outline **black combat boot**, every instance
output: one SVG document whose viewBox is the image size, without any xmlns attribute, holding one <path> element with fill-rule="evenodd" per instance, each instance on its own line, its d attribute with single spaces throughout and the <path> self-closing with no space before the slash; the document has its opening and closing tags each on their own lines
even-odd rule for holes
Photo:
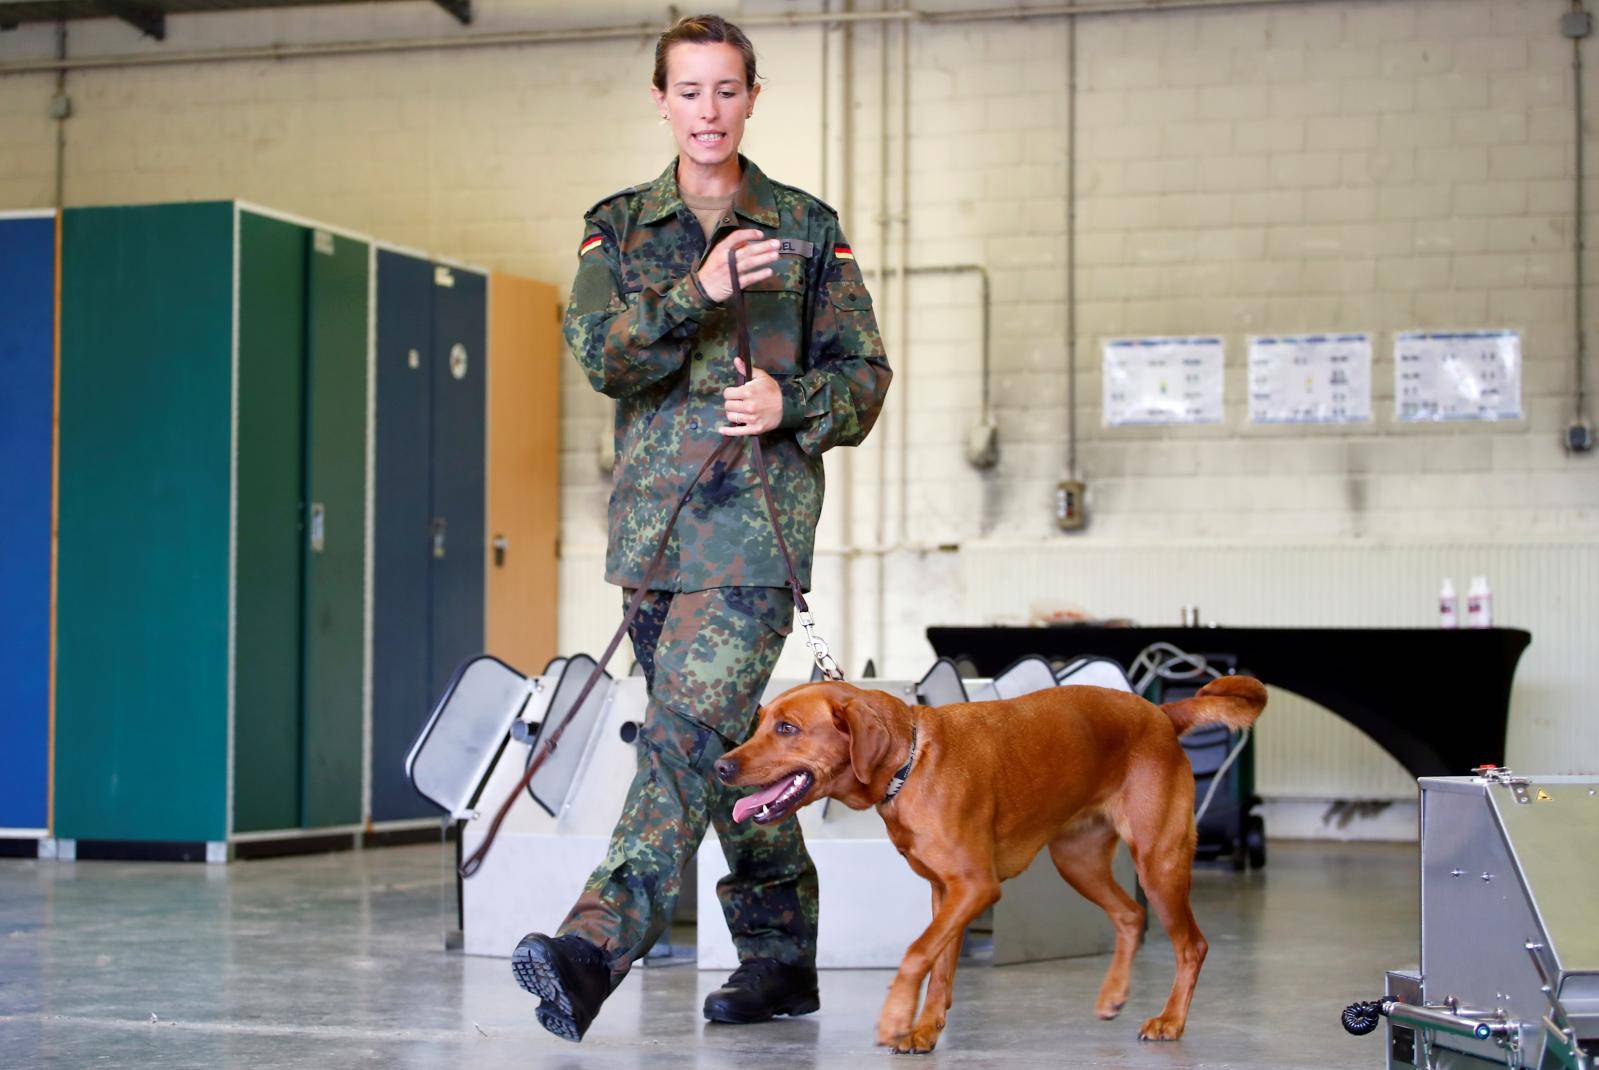
<svg viewBox="0 0 1599 1070">
<path fill-rule="evenodd" d="M 519 986 L 543 1000 L 537 1011 L 538 1022 L 550 1032 L 567 1040 L 580 1041 L 611 990 L 611 973 L 601 949 L 582 937 L 570 935 L 553 938 L 534 932 L 523 938 L 512 953 L 512 968 Z"/>
<path fill-rule="evenodd" d="M 776 1015 L 802 1015 L 817 1011 L 820 1006 L 817 976 L 814 967 L 787 964 L 768 958 L 757 958 L 742 963 L 723 986 L 707 996 L 704 1006 L 704 1017 L 714 1022 L 743 1024 L 765 1021 Z"/>
</svg>

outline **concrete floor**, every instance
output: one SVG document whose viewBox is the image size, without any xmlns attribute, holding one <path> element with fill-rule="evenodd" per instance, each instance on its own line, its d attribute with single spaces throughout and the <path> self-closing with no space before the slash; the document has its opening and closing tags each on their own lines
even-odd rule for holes
<svg viewBox="0 0 1599 1070">
<path fill-rule="evenodd" d="M 453 895 L 439 847 L 410 847 L 218 866 L 0 860 L 0 1067 L 463 1067 L 630 1067 L 832 1067 L 914 1061 L 873 1046 L 873 1025 L 890 973 L 835 970 L 822 975 L 822 1012 L 805 1018 L 743 1027 L 707 1026 L 698 1009 L 722 976 L 684 966 L 638 969 L 616 993 L 581 1046 L 557 1040 L 536 1026 L 533 999 L 514 985 L 507 962 L 442 952 L 441 932 L 453 924 Z M 1217 1068 L 1380 1068 L 1379 1040 L 1345 1036 L 1337 1016 L 1347 1001 L 1380 995 L 1383 969 L 1414 962 L 1417 944 L 1415 849 L 1407 846 L 1273 843 L 1267 870 L 1244 875 L 1206 867 L 1196 871 L 1194 908 L 1212 946 L 1183 1041 L 1139 1045 L 1135 1031 L 1161 1004 L 1171 979 L 1171 948 L 1156 931 L 1138 956 L 1132 999 L 1119 1020 L 1099 1023 L 1090 1012 L 1106 958 L 1003 967 L 963 965 L 947 1032 L 926 1065 Z"/>
</svg>

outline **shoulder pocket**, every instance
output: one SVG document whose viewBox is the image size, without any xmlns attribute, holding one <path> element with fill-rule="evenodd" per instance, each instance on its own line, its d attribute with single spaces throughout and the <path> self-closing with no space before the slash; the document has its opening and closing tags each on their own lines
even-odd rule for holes
<svg viewBox="0 0 1599 1070">
<path fill-rule="evenodd" d="M 872 308 L 872 299 L 865 285 L 861 271 L 853 260 L 838 261 L 830 268 L 826 290 L 829 301 L 837 308 L 844 311 L 864 311 Z"/>
<path fill-rule="evenodd" d="M 596 251 L 592 251 L 581 258 L 578 271 L 571 290 L 571 310 L 577 314 L 584 314 L 614 307 L 618 300 L 616 282 L 602 254 Z"/>
</svg>

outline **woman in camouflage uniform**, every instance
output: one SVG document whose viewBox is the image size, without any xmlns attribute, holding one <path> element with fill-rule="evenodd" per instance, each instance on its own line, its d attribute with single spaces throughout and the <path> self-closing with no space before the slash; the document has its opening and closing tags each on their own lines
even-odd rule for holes
<svg viewBox="0 0 1599 1070">
<path fill-rule="evenodd" d="M 775 501 L 799 581 L 808 590 L 816 523 L 823 503 L 823 451 L 862 442 L 880 411 L 891 376 L 864 283 L 833 209 L 800 190 L 771 181 L 737 149 L 759 93 L 753 48 L 741 30 L 714 15 L 680 20 L 657 43 L 652 95 L 677 144 L 678 156 L 656 180 L 609 195 L 588 211 L 564 331 L 593 388 L 615 399 L 616 464 L 610 506 L 606 578 L 632 596 L 687 484 L 723 438 L 761 435 Z M 713 761 L 746 738 L 792 621 L 793 598 L 747 444 L 710 466 L 681 515 L 630 635 L 650 691 L 639 762 L 608 852 L 555 937 L 530 933 L 512 955 L 518 983 L 541 998 L 539 1022 L 557 1035 L 579 1041 L 609 993 L 664 932 L 679 892 L 681 873 L 712 821 L 731 870 L 717 889 L 742 964 L 724 987 L 708 996 L 704 1014 L 715 1022 L 753 1022 L 819 1008 L 815 970 L 818 886 L 796 821 L 732 822 L 733 793 L 712 777 Z M 736 250 L 756 366 L 742 386 L 730 311 L 729 250 Z"/>
</svg>

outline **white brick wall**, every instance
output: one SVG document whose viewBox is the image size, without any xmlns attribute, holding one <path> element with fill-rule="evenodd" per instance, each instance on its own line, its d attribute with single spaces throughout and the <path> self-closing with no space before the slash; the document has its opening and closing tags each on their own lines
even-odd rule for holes
<svg viewBox="0 0 1599 1070">
<path fill-rule="evenodd" d="M 1406 540 L 1599 536 L 1599 461 L 1566 457 L 1556 439 L 1571 413 L 1571 46 L 1558 36 L 1554 0 L 1332 0 L 1299 4 L 1086 18 L 1078 26 L 1077 422 L 1092 525 L 1069 544 L 1208 540 Z M 69 205 L 237 196 L 480 263 L 566 283 L 584 207 L 604 193 L 656 175 L 672 150 L 646 99 L 650 50 L 640 41 L 74 73 L 65 190 Z M 878 305 L 901 375 L 876 436 L 854 459 L 856 537 L 870 543 L 885 502 L 891 539 L 899 530 L 897 488 L 876 485 L 880 450 L 899 473 L 899 422 L 909 406 L 910 540 L 967 544 L 992 537 L 1057 541 L 1049 506 L 1065 465 L 1065 22 L 1057 20 L 912 28 L 910 231 L 913 263 L 982 262 L 994 272 L 993 400 L 1004 447 L 997 471 L 972 472 L 959 447 L 978 410 L 978 311 L 970 279 L 914 279 L 909 343 L 897 338 L 893 290 Z M 1484 426 L 1397 426 L 1392 415 L 1391 334 L 1411 327 L 1513 326 L 1525 332 L 1524 420 Z M 1376 335 L 1373 422 L 1349 428 L 1251 427 L 1245 410 L 1245 334 L 1308 329 L 1370 330 Z M 1106 336 L 1220 331 L 1228 344 L 1225 424 L 1190 430 L 1102 428 L 1098 343 Z M 171 18 L 167 44 L 144 42 L 115 21 L 73 24 L 74 55 L 457 32 L 443 12 L 419 2 Z M 563 383 L 564 643 L 597 646 L 615 600 L 596 591 L 606 492 L 592 458 L 610 410 L 571 366 Z M 771 175 L 819 192 L 821 31 L 770 27 L 754 33 L 768 81 L 745 147 Z M 884 265 L 876 224 L 879 29 L 858 30 L 853 99 L 844 103 L 834 51 L 830 200 L 847 203 L 862 264 Z M 46 205 L 53 191 L 52 76 L 0 76 L 0 208 Z M 919 622 L 962 619 L 966 602 L 951 555 L 899 552 L 889 564 L 890 671 L 916 673 L 926 660 Z M 477 31 L 660 19 L 659 4 L 614 0 L 562 7 L 479 0 Z M 876 654 L 875 566 L 853 564 L 852 665 Z M 52 32 L 31 27 L 0 36 L 0 62 L 51 55 Z M 834 457 L 822 553 L 837 553 L 845 457 Z M 844 194 L 838 118 L 847 105 L 856 115 L 855 176 Z M 751 0 L 736 10 L 783 13 L 798 4 Z M 843 576 L 831 555 L 818 574 Z"/>
</svg>

